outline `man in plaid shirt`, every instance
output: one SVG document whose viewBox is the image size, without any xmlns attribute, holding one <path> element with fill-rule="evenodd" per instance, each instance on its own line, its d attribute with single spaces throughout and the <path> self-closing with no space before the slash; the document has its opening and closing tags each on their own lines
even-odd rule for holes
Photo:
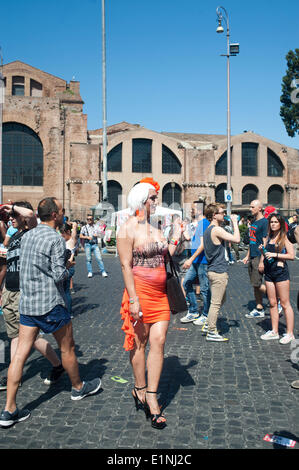
<svg viewBox="0 0 299 470">
<path fill-rule="evenodd" d="M 20 321 L 19 340 L 17 350 L 8 370 L 7 397 L 6 405 L 0 416 L 0 426 L 7 427 L 30 417 L 30 410 L 18 410 L 16 403 L 16 397 L 19 383 L 22 377 L 23 368 L 40 329 L 45 333 L 52 333 L 61 351 L 62 364 L 69 376 L 72 385 L 71 400 L 79 400 L 98 391 L 101 386 L 101 380 L 97 378 L 86 382 L 81 381 L 75 349 L 71 319 L 66 307 L 63 281 L 68 277 L 68 268 L 73 264 L 65 261 L 65 240 L 55 231 L 63 223 L 63 211 L 61 203 L 55 198 L 46 198 L 39 202 L 38 213 L 41 223 L 35 228 L 27 232 L 22 238 L 20 254 L 20 286 L 21 296 L 19 308 L 20 312 Z"/>
</svg>

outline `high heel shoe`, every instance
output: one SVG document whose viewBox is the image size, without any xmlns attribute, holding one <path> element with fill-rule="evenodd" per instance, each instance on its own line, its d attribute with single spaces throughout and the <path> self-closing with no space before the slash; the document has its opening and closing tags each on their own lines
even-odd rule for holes
<svg viewBox="0 0 299 470">
<path fill-rule="evenodd" d="M 136 411 L 137 411 L 140 409 L 144 411 L 147 415 L 146 406 L 145 408 L 145 403 L 140 400 L 137 394 L 138 391 L 146 389 L 147 386 L 146 385 L 143 387 L 138 387 L 134 386 L 134 388 L 132 391 L 132 395 L 135 403 Z"/>
<path fill-rule="evenodd" d="M 150 410 L 150 408 L 147 402 L 145 402 L 147 409 L 147 413 L 145 414 L 148 416 L 146 417 L 151 419 L 151 426 L 156 429 L 162 429 L 166 427 L 166 421 L 158 421 L 158 419 L 162 417 L 163 418 L 165 419 L 165 417 L 161 411 L 159 414 L 152 414 Z M 156 394 L 158 392 L 146 391 L 146 393 Z"/>
</svg>

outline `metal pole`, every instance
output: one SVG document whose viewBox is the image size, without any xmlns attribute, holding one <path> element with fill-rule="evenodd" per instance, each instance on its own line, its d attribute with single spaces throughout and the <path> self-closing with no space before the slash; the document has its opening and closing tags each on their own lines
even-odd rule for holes
<svg viewBox="0 0 299 470">
<path fill-rule="evenodd" d="M 229 29 L 229 21 L 227 15 L 227 190 L 230 191 L 231 189 L 231 140 L 230 117 L 230 63 L 229 59 L 230 55 L 230 45 L 229 36 L 230 38 Z M 231 214 L 231 200 L 227 204 L 227 215 L 230 216 Z"/>
<path fill-rule="evenodd" d="M 1 51 L 1 47 L 0 49 L 0 204 L 4 203 L 3 202 L 3 192 L 2 171 L 2 143 L 3 121 L 3 115 L 4 95 L 4 78 L 2 74 L 3 62 L 2 54 Z"/>
<path fill-rule="evenodd" d="M 107 129 L 106 106 L 106 52 L 105 17 L 105 0 L 102 0 L 102 95 L 103 105 L 102 109 L 103 113 L 103 192 L 102 196 L 104 201 L 108 199 L 107 190 Z"/>
</svg>

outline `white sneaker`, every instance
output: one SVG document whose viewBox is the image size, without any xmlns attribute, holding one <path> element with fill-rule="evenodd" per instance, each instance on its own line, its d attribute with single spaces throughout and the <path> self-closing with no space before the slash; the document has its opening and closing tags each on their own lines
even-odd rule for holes
<svg viewBox="0 0 299 470">
<path fill-rule="evenodd" d="M 193 324 L 199 326 L 203 326 L 207 320 L 207 317 L 205 315 L 201 315 L 200 317 L 193 321 Z"/>
<path fill-rule="evenodd" d="M 291 342 L 291 341 L 295 339 L 294 335 L 292 334 L 284 334 L 282 338 L 278 341 L 282 344 L 287 344 Z"/>
<path fill-rule="evenodd" d="M 245 317 L 248 318 L 263 318 L 265 316 L 265 312 L 263 308 L 263 310 L 258 310 L 255 308 L 249 313 L 245 314 Z"/>
<path fill-rule="evenodd" d="M 183 323 L 193 322 L 193 321 L 198 319 L 199 318 L 199 314 L 197 313 L 189 313 L 188 311 L 187 315 L 186 315 L 180 319 L 180 322 Z"/>
<path fill-rule="evenodd" d="M 108 277 L 108 275 L 104 270 L 102 273 L 102 277 Z"/>
<path fill-rule="evenodd" d="M 229 339 L 225 337 L 224 337 L 217 331 L 208 331 L 207 334 L 206 339 L 207 341 L 224 342 L 229 341 Z"/>
<path fill-rule="evenodd" d="M 88 273 L 88 278 L 90 278 L 94 275 L 92 273 Z"/>
<path fill-rule="evenodd" d="M 279 334 L 274 332 L 271 330 L 268 331 L 260 337 L 263 340 L 272 340 L 279 339 Z"/>
</svg>

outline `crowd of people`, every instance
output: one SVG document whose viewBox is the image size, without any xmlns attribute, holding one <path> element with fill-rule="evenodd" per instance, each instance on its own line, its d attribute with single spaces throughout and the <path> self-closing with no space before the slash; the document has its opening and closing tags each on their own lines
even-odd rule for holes
<svg viewBox="0 0 299 470">
<path fill-rule="evenodd" d="M 261 336 L 261 340 L 278 340 L 282 344 L 289 344 L 294 338 L 294 312 L 290 302 L 290 278 L 287 263 L 295 258 L 294 245 L 299 242 L 299 227 L 296 214 L 287 223 L 274 207 L 263 211 L 261 201 L 255 200 L 250 203 L 251 215 L 246 219 L 235 214 L 227 216 L 224 203 L 212 203 L 206 206 L 203 201 L 193 201 L 190 221 L 174 215 L 170 226 L 164 231 L 154 216 L 158 200 L 159 184 L 150 178 L 145 178 L 133 187 L 128 196 L 129 217 L 117 231 L 117 251 L 123 275 L 124 289 L 120 311 L 125 338 L 124 349 L 128 352 L 135 382 L 131 393 L 137 410 L 142 410 L 154 429 L 163 429 L 168 423 L 156 397 L 164 360 L 164 350 L 171 313 L 167 290 L 167 263 L 173 262 L 178 274 L 188 310 L 183 311 L 180 319 L 181 323 L 192 323 L 199 328 L 209 342 L 228 342 L 217 327 L 219 314 L 225 299 L 229 276 L 229 266 L 233 261 L 231 249 L 236 252 L 236 260 L 248 265 L 248 272 L 256 304 L 255 308 L 245 315 L 247 319 L 264 317 L 263 296 L 268 297 L 272 329 Z M 18 410 L 16 401 L 18 389 L 22 386 L 22 374 L 25 363 L 33 346 L 53 365 L 51 371 L 44 384 L 54 384 L 66 371 L 72 385 L 71 400 L 79 400 L 98 391 L 101 386 L 101 378 L 85 381 L 80 377 L 72 327 L 72 294 L 77 252 L 81 245 L 85 250 L 87 277 L 93 277 L 92 260 L 93 254 L 102 277 L 108 277 L 101 252 L 105 222 L 95 223 L 92 215 L 88 215 L 86 225 L 67 221 L 61 203 L 54 197 L 48 197 L 39 202 L 36 215 L 31 205 L 25 200 L 1 206 L 0 236 L 7 251 L 0 264 L 1 299 L 3 316 L 10 344 L 10 363 L 6 377 L 0 378 L 0 390 L 7 391 L 6 404 L 0 415 L 0 426 L 7 427 L 30 417 L 30 410 Z M 61 360 L 44 337 L 43 333 L 53 334 L 61 353 Z M 278 330 L 279 316 L 283 311 L 286 319 L 286 332 L 280 339 Z M 242 242 L 248 247 L 245 257 L 240 260 L 239 246 L 242 232 Z M 199 309 L 198 295 L 202 298 L 203 308 Z M 299 381 L 294 381 L 293 388 L 299 388 Z M 146 348 L 149 343 L 149 350 L 146 356 Z"/>
<path fill-rule="evenodd" d="M 52 369 L 44 384 L 50 385 L 56 382 L 66 371 L 72 384 L 71 400 L 79 400 L 98 391 L 102 385 L 99 377 L 89 381 L 82 381 L 75 352 L 75 345 L 73 337 L 72 322 L 71 282 L 74 275 L 75 263 L 75 255 L 79 247 L 77 222 L 65 222 L 64 212 L 60 202 L 55 198 L 44 198 L 39 204 L 36 216 L 30 203 L 21 201 L 1 206 L 1 213 L 10 225 L 2 240 L 7 247 L 5 262 L 5 273 L 1 298 L 3 315 L 8 337 L 11 341 L 10 348 L 10 363 L 7 376 L 0 379 L 0 390 L 7 390 L 6 405 L 0 415 L 0 426 L 7 427 L 30 418 L 30 410 L 18 410 L 16 402 L 17 392 L 22 383 L 22 374 L 25 363 L 33 347 L 46 357 L 52 365 Z M 95 233 L 87 237 L 86 230 L 93 228 L 92 218 L 88 217 L 86 225 L 80 230 L 79 239 L 84 240 L 84 245 L 88 274 L 91 260 L 90 248 L 93 244 Z M 61 353 L 61 361 L 48 341 L 43 337 L 43 333 L 53 334 Z M 99 269 L 107 276 L 102 262 Z"/>
<path fill-rule="evenodd" d="M 180 320 L 183 324 L 191 322 L 202 329 L 207 341 L 222 342 L 229 341 L 217 329 L 217 322 L 220 310 L 224 302 L 228 281 L 228 270 L 229 264 L 228 247 L 240 244 L 240 228 L 243 220 L 233 213 L 229 219 L 231 230 L 225 230 L 225 205 L 218 203 L 209 204 L 206 208 L 203 202 L 194 201 L 191 214 L 192 220 L 190 224 L 173 216 L 173 225 L 162 233 L 152 216 L 155 212 L 159 188 L 158 183 L 146 180 L 134 186 L 128 196 L 128 200 L 131 216 L 127 222 L 123 224 L 118 233 L 117 244 L 125 287 L 121 309 L 125 337 L 124 348 L 129 352 L 135 383 L 132 393 L 137 410 L 142 409 L 153 427 L 160 429 L 166 427 L 166 418 L 160 409 L 156 396 L 163 364 L 164 350 L 170 314 L 167 298 L 165 263 L 170 254 L 180 275 L 183 291 L 186 297 L 188 308 Z M 261 336 L 262 340 L 279 340 L 281 344 L 289 344 L 294 338 L 294 313 L 289 299 L 290 282 L 287 260 L 293 260 L 295 256 L 293 243 L 299 242 L 299 228 L 295 222 L 291 228 L 294 239 L 290 241 L 292 235 L 287 234 L 285 219 L 274 209 L 268 220 L 264 217 L 261 202 L 255 199 L 250 205 L 251 215 L 248 225 L 248 250 L 241 262 L 248 265 L 249 278 L 254 290 L 256 306 L 246 318 L 264 317 L 263 295 L 267 295 L 270 305 L 272 330 Z M 278 303 L 286 316 L 286 333 L 279 339 L 278 328 Z M 200 315 L 194 285 L 198 281 L 203 303 L 203 309 Z M 183 245 L 191 240 L 191 253 L 187 258 Z M 149 353 L 145 361 L 145 348 L 149 341 Z M 299 381 L 295 381 L 292 386 L 298 389 Z M 265 285 L 262 283 L 265 272 Z"/>
</svg>

